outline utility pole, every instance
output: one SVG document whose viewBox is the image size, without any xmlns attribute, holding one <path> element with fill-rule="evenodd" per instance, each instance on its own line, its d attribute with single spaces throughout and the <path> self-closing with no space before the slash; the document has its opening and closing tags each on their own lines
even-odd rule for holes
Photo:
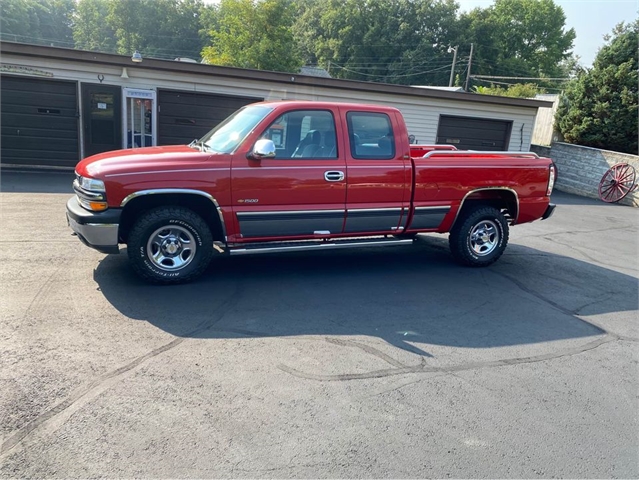
<svg viewBox="0 0 639 480">
<path fill-rule="evenodd" d="M 464 88 L 464 91 L 468 91 L 470 75 L 471 75 L 471 67 L 472 63 L 473 49 L 474 45 L 472 42 L 471 45 L 469 60 L 467 72 L 467 75 Z"/>
<path fill-rule="evenodd" d="M 448 52 L 449 53 L 454 52 L 453 62 L 452 64 L 450 78 L 449 83 L 449 87 L 453 87 L 454 71 L 455 67 L 458 48 L 460 46 L 450 47 L 449 45 Z"/>
</svg>

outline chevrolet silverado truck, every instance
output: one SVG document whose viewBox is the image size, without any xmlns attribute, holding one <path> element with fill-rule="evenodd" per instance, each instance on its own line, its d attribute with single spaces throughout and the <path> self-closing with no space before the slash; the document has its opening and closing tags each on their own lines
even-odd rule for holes
<svg viewBox="0 0 639 480">
<path fill-rule="evenodd" d="M 411 244 L 417 234 L 427 232 L 448 233 L 451 253 L 458 262 L 473 267 L 489 266 L 501 256 L 508 242 L 509 226 L 549 218 L 556 207 L 549 202 L 556 172 L 552 162 L 533 153 L 465 151 L 442 145 L 410 145 L 406 126 L 399 110 L 388 106 L 302 101 L 259 102 L 242 108 L 190 145 L 140 148 L 108 152 L 88 157 L 77 164 L 73 186 L 75 194 L 67 203 L 67 222 L 82 243 L 104 253 L 119 253 L 119 244 L 125 244 L 132 269 L 142 278 L 153 283 L 178 283 L 193 280 L 206 270 L 216 250 L 231 255 L 336 248 Z"/>
</svg>

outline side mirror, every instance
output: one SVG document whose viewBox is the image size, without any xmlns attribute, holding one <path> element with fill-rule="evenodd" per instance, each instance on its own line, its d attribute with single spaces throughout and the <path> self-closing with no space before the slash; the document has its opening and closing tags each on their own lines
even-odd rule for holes
<svg viewBox="0 0 639 480">
<path fill-rule="evenodd" d="M 272 140 L 264 139 L 259 139 L 256 143 L 249 157 L 256 160 L 260 160 L 264 158 L 274 158 L 276 155 L 276 148 L 274 143 Z"/>
</svg>

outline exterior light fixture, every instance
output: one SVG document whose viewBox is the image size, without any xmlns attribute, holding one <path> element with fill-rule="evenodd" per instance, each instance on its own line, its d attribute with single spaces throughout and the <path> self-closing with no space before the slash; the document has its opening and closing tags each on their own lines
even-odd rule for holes
<svg viewBox="0 0 639 480">
<path fill-rule="evenodd" d="M 143 61 L 143 57 L 142 56 L 138 50 L 136 50 L 133 54 L 131 58 L 132 61 L 136 63 L 140 63 Z"/>
</svg>

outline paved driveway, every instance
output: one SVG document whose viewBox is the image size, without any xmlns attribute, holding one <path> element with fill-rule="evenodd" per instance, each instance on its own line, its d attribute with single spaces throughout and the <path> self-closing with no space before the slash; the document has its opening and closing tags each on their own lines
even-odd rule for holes
<svg viewBox="0 0 639 480">
<path fill-rule="evenodd" d="M 3 255 L 0 264 L 0 477 L 528 477 L 639 477 L 638 374 L 638 210 L 560 194 L 552 198 L 559 206 L 552 219 L 513 228 L 509 249 L 497 264 L 487 269 L 467 269 L 452 263 L 445 236 L 423 235 L 416 246 L 215 259 L 206 275 L 194 284 L 169 287 L 146 286 L 129 270 L 125 255 L 106 256 L 85 247 L 67 230 L 63 207 L 71 191 L 69 174 L 2 173 L 0 199 Z"/>
</svg>

